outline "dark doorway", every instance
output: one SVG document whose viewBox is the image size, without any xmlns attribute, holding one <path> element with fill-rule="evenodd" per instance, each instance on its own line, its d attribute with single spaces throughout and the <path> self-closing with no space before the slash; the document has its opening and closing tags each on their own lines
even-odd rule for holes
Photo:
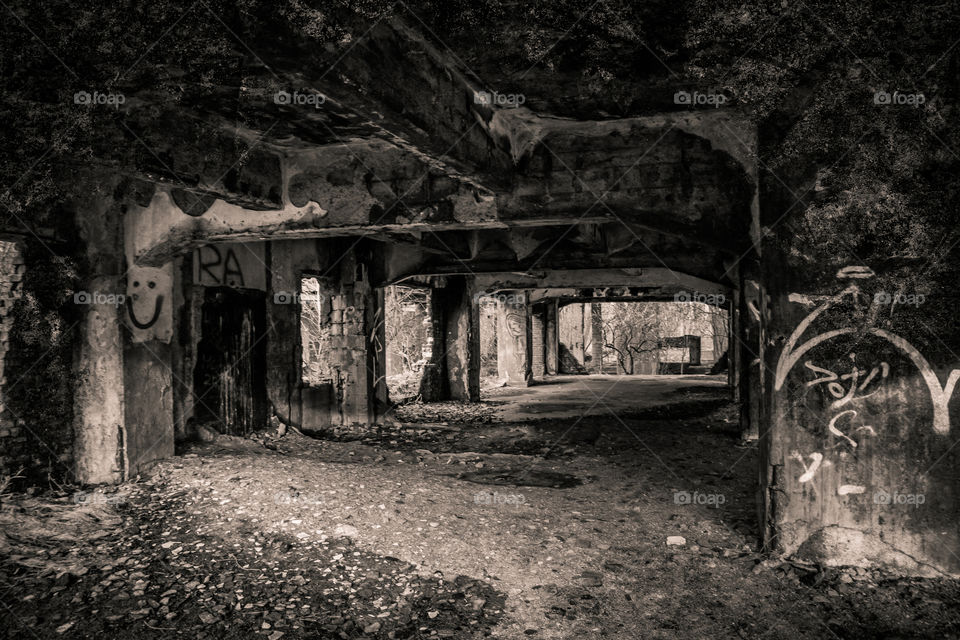
<svg viewBox="0 0 960 640">
<path fill-rule="evenodd" d="M 197 362 L 194 372 L 195 416 L 199 421 L 208 423 L 222 433 L 234 435 L 245 435 L 267 423 L 267 409 L 265 374 L 265 293 L 258 291 L 216 287 L 207 288 L 201 312 L 202 338 L 197 348 Z"/>
</svg>

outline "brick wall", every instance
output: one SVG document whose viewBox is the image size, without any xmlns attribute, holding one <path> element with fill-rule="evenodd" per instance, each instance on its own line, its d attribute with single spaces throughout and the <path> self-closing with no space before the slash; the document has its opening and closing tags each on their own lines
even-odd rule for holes
<svg viewBox="0 0 960 640">
<path fill-rule="evenodd" d="M 42 484 L 53 478 L 59 482 L 73 480 L 73 406 L 75 377 L 73 358 L 79 316 L 73 296 L 77 290 L 78 266 L 69 256 L 52 254 L 49 242 L 25 240 L 14 243 L 0 241 L 0 474 L 9 474 L 24 469 L 22 484 Z"/>
<path fill-rule="evenodd" d="M 19 246 L 13 242 L 0 241 L 0 388 L 6 389 L 8 381 L 6 374 L 6 360 L 10 345 L 9 338 L 13 318 L 11 314 L 14 304 L 22 295 L 21 285 L 25 268 L 22 252 Z M 26 445 L 27 440 L 22 427 L 7 406 L 5 395 L 0 395 L 0 475 L 12 474 L 22 467 L 29 466 L 30 457 Z"/>
</svg>

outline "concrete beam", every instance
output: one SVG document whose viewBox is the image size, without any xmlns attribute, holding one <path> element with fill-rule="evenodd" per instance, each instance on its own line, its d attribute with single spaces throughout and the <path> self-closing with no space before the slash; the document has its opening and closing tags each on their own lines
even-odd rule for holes
<svg viewBox="0 0 960 640">
<path fill-rule="evenodd" d="M 382 141 L 368 141 L 289 154 L 283 157 L 281 182 L 274 185 L 281 203 L 272 211 L 255 211 L 223 200 L 171 187 L 159 187 L 147 207 L 135 207 L 126 214 L 125 225 L 134 238 L 133 255 L 138 265 L 160 266 L 182 252 L 213 242 L 315 238 L 399 230 L 407 231 L 497 225 L 493 195 L 477 183 L 433 164 L 432 160 Z"/>
<path fill-rule="evenodd" d="M 531 302 L 553 297 L 564 298 L 579 298 L 589 296 L 600 298 L 623 296 L 629 297 L 634 289 L 646 295 L 673 295 L 677 293 L 689 293 L 692 301 L 702 297 L 728 296 L 730 288 L 724 285 L 678 271 L 659 267 L 645 268 L 542 270 L 529 273 L 500 272 L 479 274 L 476 279 L 477 291 L 489 292 L 505 289 L 534 289 L 530 292 Z"/>
<path fill-rule="evenodd" d="M 567 124 L 515 116 L 500 117 L 498 126 L 535 127 L 536 136 L 498 131 L 516 144 L 523 144 L 520 164 L 509 168 L 515 186 L 490 191 L 480 179 L 459 173 L 451 165 L 398 142 L 370 139 L 340 145 L 311 147 L 259 140 L 252 130 L 238 133 L 260 161 L 245 164 L 243 175 L 198 166 L 188 182 L 176 176 L 167 179 L 171 203 L 153 202 L 145 210 L 127 214 L 137 232 L 136 263 L 154 267 L 193 247 L 210 242 L 354 235 L 388 232 L 435 232 L 450 230 L 535 227 L 593 222 L 609 224 L 605 246 L 612 257 L 640 242 L 640 229 L 657 229 L 671 235 L 721 247 L 735 253 L 750 242 L 750 200 L 754 195 L 751 172 L 732 158 L 730 148 L 716 149 L 710 139 L 690 133 L 700 125 L 708 133 L 719 127 L 706 116 L 677 115 L 610 123 Z M 517 250 L 519 235 L 511 244 L 521 262 L 526 255 Z M 658 151 L 650 157 L 650 144 Z"/>
</svg>

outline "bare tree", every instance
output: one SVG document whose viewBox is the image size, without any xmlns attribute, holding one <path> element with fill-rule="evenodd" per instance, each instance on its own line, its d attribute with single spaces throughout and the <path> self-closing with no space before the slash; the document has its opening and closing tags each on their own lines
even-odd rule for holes
<svg viewBox="0 0 960 640">
<path fill-rule="evenodd" d="M 668 339 L 692 334 L 711 341 L 715 358 L 719 357 L 726 348 L 728 319 L 726 309 L 701 302 L 604 302 L 602 328 L 604 349 L 615 357 L 619 372 L 625 374 L 635 374 L 642 360 L 653 360 L 658 364 L 673 349 L 678 349 Z M 686 346 L 680 348 L 682 362 L 688 357 Z"/>
<path fill-rule="evenodd" d="M 644 354 L 658 352 L 660 340 L 659 330 L 660 326 L 659 310 L 655 305 L 619 302 L 621 303 L 605 303 L 602 319 L 603 346 L 615 355 L 619 371 L 626 374 L 633 374 L 636 370 L 636 363 Z"/>
<path fill-rule="evenodd" d="M 424 322 L 424 318 L 429 318 L 429 293 L 422 289 L 396 285 L 388 287 L 385 292 L 385 330 L 388 353 L 388 363 L 399 363 L 399 371 L 390 371 L 391 374 L 406 373 L 419 370 L 422 366 L 424 346 L 427 339 Z"/>
</svg>

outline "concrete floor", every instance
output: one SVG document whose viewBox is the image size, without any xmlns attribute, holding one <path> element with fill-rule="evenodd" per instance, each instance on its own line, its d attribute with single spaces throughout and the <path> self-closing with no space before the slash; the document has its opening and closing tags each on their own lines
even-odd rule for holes
<svg viewBox="0 0 960 640">
<path fill-rule="evenodd" d="M 498 406 L 497 415 L 502 420 L 517 421 L 542 418 L 560 418 L 584 415 L 605 415 L 611 413 L 628 413 L 685 400 L 704 392 L 714 393 L 728 384 L 725 375 L 571 375 L 551 376 L 537 381 L 529 387 L 502 387 L 483 390 L 482 399 L 505 403 Z"/>
</svg>

